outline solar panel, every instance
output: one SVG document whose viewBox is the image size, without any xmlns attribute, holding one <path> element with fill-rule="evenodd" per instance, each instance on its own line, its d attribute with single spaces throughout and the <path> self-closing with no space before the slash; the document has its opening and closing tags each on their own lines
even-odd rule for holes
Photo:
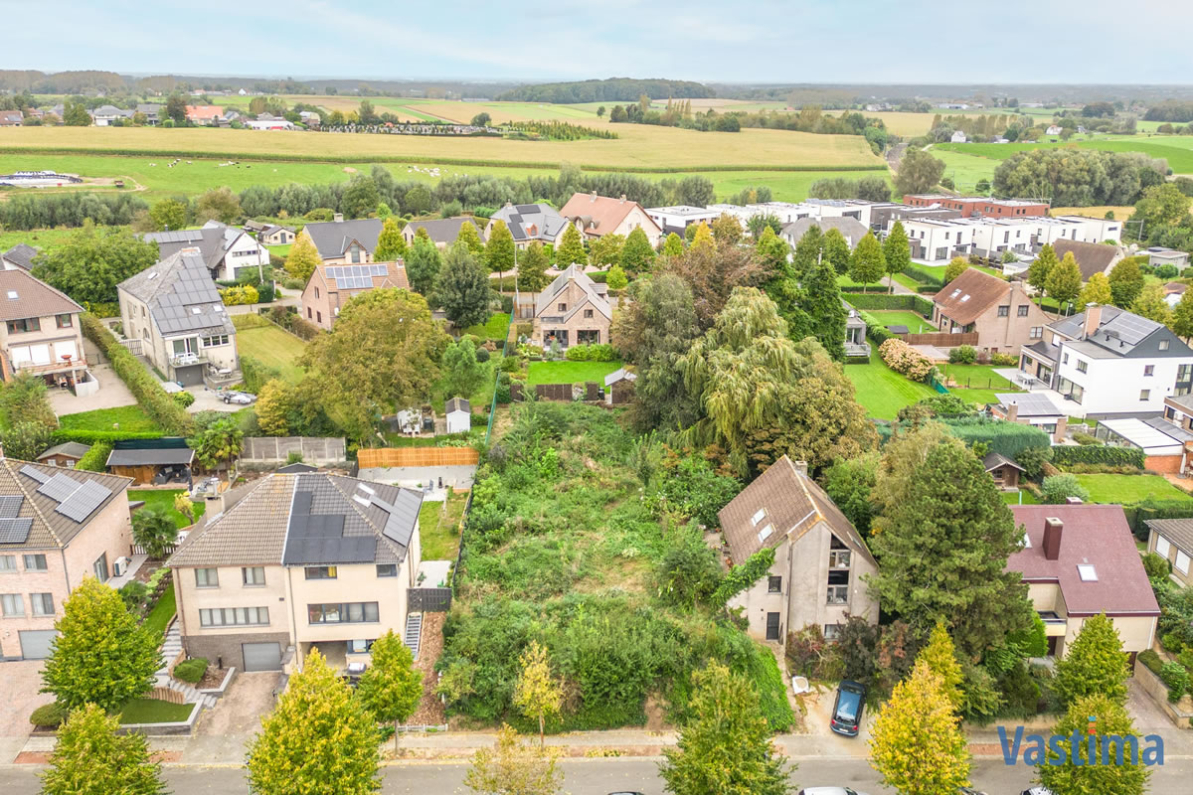
<svg viewBox="0 0 1193 795">
<path fill-rule="evenodd" d="M 64 502 L 58 506 L 55 510 L 80 524 L 89 517 L 111 494 L 111 490 L 92 480 L 88 480 L 73 494 Z"/>
<path fill-rule="evenodd" d="M 21 468 L 20 472 L 25 475 L 43 484 L 49 481 L 52 477 L 30 465 L 26 465 Z"/>
<path fill-rule="evenodd" d="M 23 544 L 28 538 L 32 523 L 32 518 L 1 518 L 0 523 L 0 544 Z"/>
<path fill-rule="evenodd" d="M 69 477 L 61 474 L 56 474 L 49 481 L 42 484 L 36 491 L 59 503 L 63 502 L 79 489 L 81 484 Z"/>
<path fill-rule="evenodd" d="M 0 519 L 5 519 L 14 518 L 18 516 L 23 503 L 24 497 L 21 495 L 13 496 L 0 496 Z"/>
</svg>

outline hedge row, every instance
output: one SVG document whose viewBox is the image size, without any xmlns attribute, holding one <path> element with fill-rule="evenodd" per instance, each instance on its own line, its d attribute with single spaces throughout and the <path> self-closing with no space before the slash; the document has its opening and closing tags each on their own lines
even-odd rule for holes
<svg viewBox="0 0 1193 795">
<path fill-rule="evenodd" d="M 82 313 L 83 333 L 109 358 L 113 369 L 131 391 L 146 414 L 165 431 L 173 435 L 186 436 L 191 431 L 192 419 L 164 389 L 161 384 L 134 355 L 129 352 L 103 324 L 100 320 L 90 313 Z"/>
<path fill-rule="evenodd" d="M 1054 449 L 1053 458 L 1054 465 L 1061 467 L 1072 464 L 1094 464 L 1110 466 L 1132 466 L 1142 469 L 1145 464 L 1145 455 L 1143 450 L 1138 448 L 1081 445 L 1079 446 L 1059 446 Z"/>
<path fill-rule="evenodd" d="M 1193 518 L 1193 499 L 1179 498 L 1161 500 L 1151 499 L 1132 505 L 1124 506 L 1128 521 L 1136 537 L 1142 540 L 1147 540 L 1149 529 L 1146 522 L 1150 520 L 1167 519 L 1188 519 Z"/>
<path fill-rule="evenodd" d="M 93 444 L 90 449 L 77 463 L 75 469 L 82 470 L 100 472 L 106 472 L 106 462 L 113 448 L 113 444 L 105 441 Z"/>
<path fill-rule="evenodd" d="M 918 295 L 902 294 L 851 293 L 848 302 L 857 309 L 874 311 L 879 310 L 914 311 L 929 319 L 935 310 L 933 302 Z"/>
<path fill-rule="evenodd" d="M 912 267 L 907 269 L 903 272 L 914 280 L 922 284 L 938 289 L 944 286 L 944 282 L 942 278 L 934 274 L 930 274 Z"/>
<path fill-rule="evenodd" d="M 1030 447 L 1048 447 L 1052 444 L 1049 435 L 1038 427 L 981 418 L 962 418 L 943 421 L 951 433 L 962 440 L 968 446 L 980 441 L 987 444 L 989 452 L 995 452 L 1013 459 L 1022 451 Z"/>
<path fill-rule="evenodd" d="M 867 338 L 878 345 L 897 336 L 889 331 L 880 320 L 870 313 L 863 310 L 859 310 L 859 316 L 867 324 L 866 334 Z"/>
<path fill-rule="evenodd" d="M 51 438 L 54 444 L 60 444 L 66 442 L 76 442 L 84 444 L 107 443 L 126 440 L 160 438 L 166 435 L 159 431 L 153 432 L 99 431 L 83 429 L 59 429 L 53 431 Z"/>
</svg>

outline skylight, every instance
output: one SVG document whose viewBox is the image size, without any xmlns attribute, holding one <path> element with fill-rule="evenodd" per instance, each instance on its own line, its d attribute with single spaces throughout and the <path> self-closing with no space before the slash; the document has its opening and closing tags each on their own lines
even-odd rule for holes
<svg viewBox="0 0 1193 795">
<path fill-rule="evenodd" d="M 147 280 L 151 280 L 155 278 L 158 274 L 155 270 L 154 272 L 150 272 L 147 276 Z"/>
<path fill-rule="evenodd" d="M 752 517 L 751 522 L 752 526 L 757 526 L 761 520 L 765 517 L 766 513 L 766 508 L 759 509 Z"/>
<path fill-rule="evenodd" d="M 9 300 L 17 300 L 19 297 L 18 292 L 13 290 L 7 291 L 7 296 Z"/>
<path fill-rule="evenodd" d="M 1096 582 L 1098 579 L 1095 567 L 1093 564 L 1084 563 L 1082 564 L 1077 564 L 1077 567 L 1080 579 L 1084 582 Z"/>
<path fill-rule="evenodd" d="M 196 315 L 201 314 L 201 307 L 192 307 L 192 314 Z"/>
<path fill-rule="evenodd" d="M 767 524 L 758 534 L 758 538 L 760 542 L 765 542 L 773 533 L 774 529 L 772 524 Z"/>
<path fill-rule="evenodd" d="M 957 297 L 961 292 L 961 288 L 957 288 L 959 289 L 954 290 L 950 297 L 954 298 Z"/>
<path fill-rule="evenodd" d="M 971 297 L 968 293 L 961 298 L 961 302 L 963 303 L 968 301 Z"/>
</svg>

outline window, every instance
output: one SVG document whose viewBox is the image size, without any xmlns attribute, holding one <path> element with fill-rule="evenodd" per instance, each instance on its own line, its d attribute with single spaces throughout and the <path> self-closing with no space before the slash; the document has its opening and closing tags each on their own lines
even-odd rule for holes
<svg viewBox="0 0 1193 795">
<path fill-rule="evenodd" d="M 27 572 L 32 571 L 47 571 L 47 560 L 45 554 L 27 554 L 23 556 L 24 558 L 24 567 Z"/>
<path fill-rule="evenodd" d="M 1086 373 L 1088 370 L 1088 363 L 1083 360 L 1077 360 L 1076 367 L 1077 371 L 1081 373 Z"/>
<path fill-rule="evenodd" d="M 824 626 L 824 637 L 826 641 L 836 641 L 840 639 L 841 625 L 839 624 L 828 624 Z"/>
<path fill-rule="evenodd" d="M 768 593 L 782 593 L 782 576 L 768 576 Z"/>
<path fill-rule="evenodd" d="M 218 570 L 215 568 L 197 568 L 195 571 L 196 587 L 201 588 L 219 588 L 219 583 Z"/>
<path fill-rule="evenodd" d="M 28 318 L 26 319 L 13 320 L 7 322 L 7 328 L 9 334 L 40 331 L 40 318 Z"/>
<path fill-rule="evenodd" d="M 347 643 L 347 652 L 353 654 L 368 653 L 376 640 L 370 639 L 366 640 L 349 640 Z"/>
<path fill-rule="evenodd" d="M 202 338 L 202 347 L 206 348 L 227 345 L 229 341 L 229 336 L 225 334 Z"/>
<path fill-rule="evenodd" d="M 849 590 L 847 585 L 829 585 L 827 591 L 827 604 L 832 605 L 848 604 L 848 592 Z"/>
<path fill-rule="evenodd" d="M 241 608 L 204 608 L 199 611 L 201 627 L 207 627 L 257 625 L 269 625 L 269 613 L 267 607 L 243 607 Z"/>
<path fill-rule="evenodd" d="M 757 526 L 766 515 L 766 508 L 759 509 L 752 517 L 751 522 L 752 526 Z"/>
<path fill-rule="evenodd" d="M 1187 382 L 1193 379 L 1193 365 L 1183 364 L 1178 366 L 1177 382 Z"/>
<path fill-rule="evenodd" d="M 1069 359 L 1069 355 L 1067 352 L 1063 354 L 1062 363 L 1064 364 L 1068 364 Z"/>
<path fill-rule="evenodd" d="M 321 312 L 316 312 L 316 321 L 319 323 L 323 322 L 322 321 Z"/>
<path fill-rule="evenodd" d="M 334 603 L 308 605 L 308 616 L 310 624 L 336 623 L 375 623 L 379 621 L 378 602 L 367 602 L 365 603 L 348 603 L 344 604 Z"/>
<path fill-rule="evenodd" d="M 1171 545 L 1165 537 L 1157 535 L 1157 540 L 1155 552 L 1163 557 L 1167 558 Z"/>
<path fill-rule="evenodd" d="M 56 322 L 57 328 L 69 328 L 73 327 L 73 317 L 69 314 L 60 314 L 56 316 Z"/>
<path fill-rule="evenodd" d="M 1030 339 L 1041 339 L 1043 335 L 1043 327 L 1032 327 L 1030 331 Z"/>
<path fill-rule="evenodd" d="M 587 308 L 584 312 L 584 318 L 589 319 L 593 318 L 593 310 Z"/>
<path fill-rule="evenodd" d="M 1017 317 L 1027 317 L 1029 314 L 1029 305 L 1022 305 L 1017 308 Z"/>
<path fill-rule="evenodd" d="M 265 578 L 264 567 L 243 567 L 242 572 L 243 584 L 246 586 L 264 586 L 266 582 Z"/>
<path fill-rule="evenodd" d="M 1170 341 L 1168 340 L 1160 340 L 1158 344 L 1158 349 L 1161 351 L 1165 351 L 1169 349 Z"/>
<path fill-rule="evenodd" d="M 351 256 L 350 258 L 352 263 L 357 264 L 361 262 L 361 250 L 359 246 L 354 244 L 351 248 Z"/>
<path fill-rule="evenodd" d="M 32 612 L 33 616 L 54 616 L 54 610 L 53 597 L 51 593 L 32 593 L 30 597 Z"/>
<path fill-rule="evenodd" d="M 109 573 L 107 556 L 104 552 L 93 564 L 93 571 L 96 577 L 101 583 L 106 582 L 109 578 Z"/>
<path fill-rule="evenodd" d="M 851 551 L 847 550 L 832 550 L 830 553 L 830 559 L 829 564 L 831 569 L 848 569 L 851 565 Z"/>
<path fill-rule="evenodd" d="M 376 577 L 383 578 L 396 577 L 398 573 L 396 564 L 378 564 L 376 567 Z"/>
<path fill-rule="evenodd" d="M 318 298 L 320 297 L 320 289 L 316 285 L 315 290 L 315 297 Z"/>
<path fill-rule="evenodd" d="M 1080 580 L 1084 582 L 1096 582 L 1098 579 L 1095 567 L 1093 564 L 1082 563 L 1084 564 L 1077 564 L 1077 567 Z"/>
<path fill-rule="evenodd" d="M 333 579 L 337 578 L 337 566 L 307 566 L 305 569 L 305 579 L 310 580 Z"/>
<path fill-rule="evenodd" d="M 557 311 L 564 312 L 567 310 L 567 304 L 565 303 L 558 303 L 557 306 Z"/>
<path fill-rule="evenodd" d="M 24 616 L 24 607 L 22 597 L 18 594 L 4 594 L 0 596 L 0 606 L 3 617 L 19 617 Z"/>
<path fill-rule="evenodd" d="M 1142 402 L 1148 401 L 1150 398 L 1150 390 L 1145 389 L 1140 391 L 1140 395 L 1139 400 Z"/>
<path fill-rule="evenodd" d="M 1146 377 L 1150 377 L 1154 376 L 1154 365 L 1145 365 L 1143 375 Z"/>
<path fill-rule="evenodd" d="M 998 307 L 997 316 L 1000 318 L 1009 317 L 1010 309 L 1010 305 L 1000 305 Z"/>
<path fill-rule="evenodd" d="M 16 573 L 17 571 L 16 555 L 0 555 L 0 574 L 7 573 Z"/>
<path fill-rule="evenodd" d="M 1189 556 L 1178 549 L 1175 564 L 1176 569 L 1182 574 L 1187 575 L 1189 572 L 1190 560 Z"/>
<path fill-rule="evenodd" d="M 310 320 L 313 316 L 313 312 L 312 310 L 309 306 L 307 309 L 308 317 Z"/>
</svg>

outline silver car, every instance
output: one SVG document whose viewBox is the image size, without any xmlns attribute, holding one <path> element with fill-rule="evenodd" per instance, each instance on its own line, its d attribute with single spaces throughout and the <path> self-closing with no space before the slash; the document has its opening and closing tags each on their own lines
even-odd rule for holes
<svg viewBox="0 0 1193 795">
<path fill-rule="evenodd" d="M 796 795 L 867 795 L 847 787 L 828 786 L 830 787 L 813 787 L 800 790 Z"/>
</svg>

